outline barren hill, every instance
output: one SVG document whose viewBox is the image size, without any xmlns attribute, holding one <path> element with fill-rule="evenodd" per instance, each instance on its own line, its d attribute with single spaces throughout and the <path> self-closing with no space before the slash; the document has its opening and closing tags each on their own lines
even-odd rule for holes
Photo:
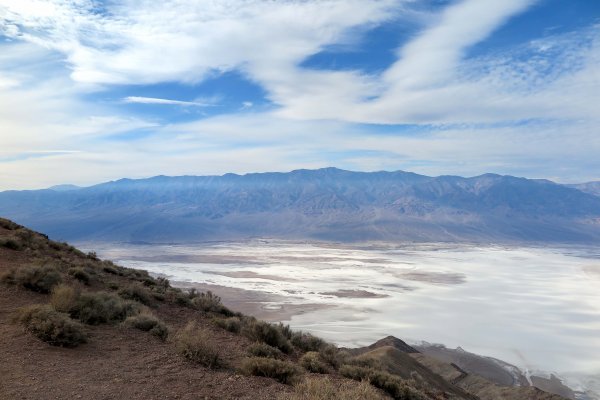
<svg viewBox="0 0 600 400">
<path fill-rule="evenodd" d="M 129 269 L 98 259 L 94 253 L 85 254 L 70 245 L 49 240 L 46 236 L 29 230 L 8 220 L 0 219 L 0 386 L 0 399 L 60 399 L 64 398 L 105 399 L 372 399 L 557 399 L 561 398 L 529 387 L 525 393 L 516 388 L 504 387 L 499 390 L 493 384 L 482 379 L 477 383 L 487 388 L 480 397 L 443 378 L 445 370 L 435 363 L 436 372 L 418 358 L 419 352 L 395 338 L 387 338 L 368 348 L 347 352 L 308 334 L 291 331 L 288 326 L 268 324 L 224 307 L 217 296 L 211 293 L 190 292 L 171 287 L 168 281 L 150 276 L 144 271 Z"/>
</svg>

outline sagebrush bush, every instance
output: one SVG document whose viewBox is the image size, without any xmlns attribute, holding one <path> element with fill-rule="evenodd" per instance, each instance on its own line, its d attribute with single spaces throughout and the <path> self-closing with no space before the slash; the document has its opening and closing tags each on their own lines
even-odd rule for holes
<svg viewBox="0 0 600 400">
<path fill-rule="evenodd" d="M 164 294 L 166 290 L 170 288 L 170 281 L 166 278 L 162 277 L 159 277 L 155 278 L 155 285 L 154 290 Z"/>
<path fill-rule="evenodd" d="M 102 269 L 105 272 L 110 274 L 117 275 L 119 274 L 117 270 L 111 265 L 104 265 Z"/>
<path fill-rule="evenodd" d="M 70 313 L 73 308 L 74 308 L 77 301 L 78 295 L 77 291 L 73 287 L 63 284 L 59 284 L 52 289 L 50 302 L 54 309 L 57 311 L 65 313 Z"/>
<path fill-rule="evenodd" d="M 326 342 L 320 338 L 319 338 L 308 333 L 299 331 L 291 333 L 291 341 L 294 346 L 305 352 L 314 351 L 319 351 L 322 347 L 326 345 Z"/>
<path fill-rule="evenodd" d="M 257 357 L 269 358 L 278 359 L 283 359 L 284 357 L 283 353 L 278 349 L 261 342 L 257 342 L 249 346 L 247 350 L 249 355 Z"/>
<path fill-rule="evenodd" d="M 369 367 L 363 367 L 355 365 L 343 365 L 339 370 L 340 374 L 345 377 L 355 380 L 362 381 L 367 381 L 372 385 L 384 391 L 397 400 L 420 400 L 425 398 L 420 393 L 410 386 L 403 380 L 397 376 L 392 375 L 384 371 Z"/>
<path fill-rule="evenodd" d="M 111 323 L 123 321 L 127 317 L 139 312 L 139 306 L 134 302 L 125 300 L 118 296 L 112 293 L 102 292 L 95 292 L 93 293 L 82 293 L 78 298 L 75 305 L 71 311 L 72 316 L 87 324 L 94 325 L 105 323 Z"/>
<path fill-rule="evenodd" d="M 252 318 L 245 318 L 241 332 L 251 340 L 263 342 L 280 350 L 285 353 L 289 353 L 294 349 L 281 328 L 283 325 L 278 326 Z"/>
<path fill-rule="evenodd" d="M 164 341 L 168 336 L 169 331 L 166 325 L 159 319 L 155 316 L 148 312 L 142 312 L 140 314 L 128 317 L 125 321 L 125 324 L 137 329 L 144 331 L 149 332 L 153 335 Z"/>
<path fill-rule="evenodd" d="M 21 228 L 21 226 L 9 220 L 4 218 L 0 218 L 0 227 L 1 227 L 8 230 L 15 230 Z"/>
<path fill-rule="evenodd" d="M 138 283 L 134 283 L 136 284 L 131 284 L 119 290 L 119 295 L 125 299 L 137 301 L 145 305 L 149 306 L 153 304 L 153 296 L 151 292 L 145 287 Z"/>
<path fill-rule="evenodd" d="M 172 289 L 167 292 L 167 298 L 171 301 L 178 305 L 185 307 L 193 308 L 195 307 L 192 302 L 192 300 L 188 295 L 177 289 L 172 288 Z"/>
<path fill-rule="evenodd" d="M 215 322 L 216 325 L 230 332 L 235 333 L 239 333 L 241 329 L 241 322 L 240 318 L 236 317 L 228 317 L 230 318 L 220 319 L 216 319 Z"/>
<path fill-rule="evenodd" d="M 155 279 L 151 277 L 146 277 L 141 280 L 141 283 L 145 286 L 149 287 L 153 287 L 156 286 L 157 283 Z"/>
<path fill-rule="evenodd" d="M 384 396 L 366 382 L 362 382 L 359 384 L 353 384 L 349 382 L 343 382 L 336 385 L 328 379 L 320 379 L 312 378 L 303 380 L 294 386 L 294 392 L 281 395 L 279 400 L 375 400 L 385 400 Z"/>
<path fill-rule="evenodd" d="M 3 247 L 12 250 L 21 250 L 22 248 L 21 244 L 17 241 L 11 238 L 7 238 L 3 239 L 0 239 L 0 247 Z"/>
<path fill-rule="evenodd" d="M 27 331 L 31 333 L 40 339 L 54 346 L 70 347 L 74 347 L 87 341 L 87 337 L 84 329 L 82 325 L 70 319 L 68 315 L 54 310 L 51 306 L 45 305 L 33 305 L 19 310 L 18 321 L 22 323 Z"/>
<path fill-rule="evenodd" d="M 152 295 L 154 299 L 159 301 L 162 302 L 166 300 L 166 296 L 162 293 L 156 292 L 152 292 Z"/>
<path fill-rule="evenodd" d="M 336 369 L 350 358 L 350 354 L 346 351 L 341 351 L 335 346 L 331 344 L 326 344 L 320 348 L 319 353 L 323 361 L 331 366 Z"/>
<path fill-rule="evenodd" d="M 242 363 L 241 371 L 247 375 L 260 376 L 271 378 L 285 384 L 291 384 L 295 382 L 302 373 L 301 369 L 295 364 L 291 362 L 269 358 L 255 357 L 245 359 Z"/>
<path fill-rule="evenodd" d="M 308 371 L 314 373 L 326 374 L 328 371 L 327 365 L 322 361 L 319 352 L 309 351 L 302 356 L 299 361 L 300 365 Z"/>
<path fill-rule="evenodd" d="M 210 332 L 197 326 L 195 322 L 190 322 L 175 335 L 175 343 L 177 351 L 185 358 L 194 363 L 213 369 L 217 368 L 223 365 L 218 349 L 217 345 L 212 339 Z"/>
<path fill-rule="evenodd" d="M 210 291 L 198 293 L 193 288 L 189 293 L 189 297 L 191 300 L 193 306 L 198 309 L 205 312 L 211 312 L 221 314 L 228 316 L 232 316 L 235 314 L 221 303 L 221 298 Z"/>
<path fill-rule="evenodd" d="M 79 281 L 88 286 L 91 280 L 90 276 L 83 268 L 79 267 L 73 267 L 68 270 L 68 274 Z"/>
<path fill-rule="evenodd" d="M 55 267 L 47 265 L 42 266 L 27 266 L 16 269 L 12 271 L 12 275 L 8 280 L 16 284 L 24 287 L 30 290 L 42 293 L 49 293 L 55 285 L 56 285 L 63 281 L 61 275 Z"/>
<path fill-rule="evenodd" d="M 385 368 L 381 360 L 373 358 L 366 356 L 359 356 L 357 357 L 353 357 L 347 360 L 345 364 L 362 367 L 371 368 L 378 370 L 384 370 Z"/>
</svg>

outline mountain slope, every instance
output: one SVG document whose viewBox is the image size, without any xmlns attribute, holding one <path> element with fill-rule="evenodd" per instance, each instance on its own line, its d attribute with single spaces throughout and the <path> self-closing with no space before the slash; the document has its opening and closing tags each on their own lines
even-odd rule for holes
<svg viewBox="0 0 600 400">
<path fill-rule="evenodd" d="M 471 178 L 449 176 L 429 177 L 400 171 L 365 173 L 326 168 L 318 170 L 299 170 L 285 173 L 209 176 L 158 177 L 137 180 L 123 179 L 90 187 L 66 191 L 43 190 L 31 191 L 9 191 L 0 193 L 0 213 L 20 222 L 49 233 L 51 237 L 63 240 L 88 240 L 170 242 L 235 239 L 257 236 L 353 241 L 372 240 L 459 241 L 521 241 L 588 242 L 600 240 L 600 198 L 580 191 L 544 180 L 534 180 L 489 174 Z"/>
<path fill-rule="evenodd" d="M 566 185 L 569 187 L 577 189 L 583 192 L 597 196 L 600 196 L 600 181 L 593 181 L 595 182 L 590 182 L 578 184 Z"/>
</svg>

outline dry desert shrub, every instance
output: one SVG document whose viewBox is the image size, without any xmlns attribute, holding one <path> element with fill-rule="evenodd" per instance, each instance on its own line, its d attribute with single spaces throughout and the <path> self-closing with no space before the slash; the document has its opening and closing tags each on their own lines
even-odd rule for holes
<svg viewBox="0 0 600 400">
<path fill-rule="evenodd" d="M 241 332 L 247 337 L 252 340 L 265 343 L 280 350 L 285 353 L 290 353 L 294 349 L 286 336 L 285 331 L 282 327 L 284 325 L 276 325 L 272 324 L 252 318 L 245 318 Z"/>
<path fill-rule="evenodd" d="M 125 299 L 136 301 L 145 305 L 149 306 L 153 304 L 153 296 L 149 289 L 148 289 L 139 283 L 135 283 L 127 286 L 118 291 L 119 295 Z"/>
<path fill-rule="evenodd" d="M 195 308 L 205 312 L 210 312 L 220 314 L 227 316 L 232 316 L 235 314 L 221 303 L 221 298 L 210 291 L 204 292 L 198 292 L 193 289 L 188 293 L 192 304 Z"/>
<path fill-rule="evenodd" d="M 73 267 L 68 270 L 68 274 L 77 280 L 81 282 L 86 285 L 89 285 L 91 279 L 90 275 L 82 268 L 80 267 Z"/>
<path fill-rule="evenodd" d="M 308 333 L 305 333 L 300 331 L 296 331 L 291 334 L 291 341 L 293 345 L 304 352 L 319 351 L 323 347 L 328 344 L 322 339 Z"/>
<path fill-rule="evenodd" d="M 284 357 L 283 353 L 279 349 L 260 342 L 258 342 L 253 344 L 248 347 L 248 352 L 251 356 L 267 358 L 279 359 L 283 359 Z"/>
<path fill-rule="evenodd" d="M 78 298 L 74 306 L 71 310 L 71 315 L 84 323 L 92 325 L 96 325 L 104 323 L 113 323 L 122 321 L 129 316 L 139 313 L 140 306 L 132 301 L 125 300 L 113 293 L 103 292 L 94 292 L 92 293 L 82 293 Z"/>
<path fill-rule="evenodd" d="M 63 281 L 61 275 L 55 267 L 47 265 L 40 266 L 36 265 L 13 269 L 3 277 L 3 281 L 21 286 L 30 290 L 42 293 L 50 293 L 53 287 Z"/>
<path fill-rule="evenodd" d="M 299 361 L 300 365 L 308 371 L 314 373 L 324 374 L 328 372 L 328 368 L 326 364 L 322 360 L 319 353 L 314 351 L 309 351 L 302 356 Z"/>
<path fill-rule="evenodd" d="M 242 364 L 241 371 L 247 375 L 260 376 L 271 378 L 285 384 L 292 384 L 297 381 L 302 372 L 302 370 L 295 364 L 287 361 L 283 361 L 270 358 L 252 357 L 244 360 Z"/>
<path fill-rule="evenodd" d="M 21 244 L 16 240 L 12 238 L 2 238 L 4 239 L 0 239 L 0 247 L 4 247 L 11 250 L 21 250 L 22 248 Z"/>
<path fill-rule="evenodd" d="M 51 298 L 50 302 L 54 309 L 57 311 L 65 313 L 70 313 L 73 308 L 74 308 L 78 298 L 78 294 L 76 290 L 72 287 L 64 284 L 59 284 L 52 289 Z"/>
<path fill-rule="evenodd" d="M 20 323 L 24 326 L 26 330 L 42 340 L 54 346 L 71 347 L 75 347 L 82 343 L 86 343 L 87 339 L 83 326 L 77 322 L 70 319 L 67 314 L 58 312 L 48 305 L 34 305 L 20 309 L 17 318 Z"/>
<path fill-rule="evenodd" d="M 164 341 L 168 336 L 169 331 L 166 325 L 158 318 L 148 311 L 144 311 L 139 314 L 128 317 L 125 321 L 125 324 L 134 328 L 151 333 L 153 335 Z"/>
<path fill-rule="evenodd" d="M 220 367 L 223 363 L 220 357 L 217 344 L 212 340 L 212 336 L 208 330 L 198 327 L 196 323 L 190 322 L 175 335 L 175 343 L 177 351 L 185 358 L 194 363 L 213 369 Z"/>
<path fill-rule="evenodd" d="M 236 317 L 228 317 L 230 318 L 220 319 L 216 319 L 215 322 L 216 325 L 230 332 L 235 333 L 239 333 L 241 329 L 241 322 L 240 318 Z"/>
<path fill-rule="evenodd" d="M 397 400 L 420 400 L 425 398 L 416 390 L 405 381 L 397 376 L 393 375 L 381 370 L 370 367 L 365 367 L 354 365 L 343 365 L 339 370 L 340 374 L 345 377 L 355 380 L 368 382 L 375 387 L 381 389 Z"/>
<path fill-rule="evenodd" d="M 353 384 L 346 382 L 337 385 L 326 379 L 306 379 L 294 386 L 294 392 L 290 394 L 285 394 L 280 397 L 280 400 L 328 400 L 332 399 L 341 400 L 383 400 L 386 398 L 374 388 L 366 382 L 362 382 L 359 384 Z"/>
</svg>

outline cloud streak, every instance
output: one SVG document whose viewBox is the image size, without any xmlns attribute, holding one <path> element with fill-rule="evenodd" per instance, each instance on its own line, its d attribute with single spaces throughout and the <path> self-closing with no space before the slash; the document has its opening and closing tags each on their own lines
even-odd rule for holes
<svg viewBox="0 0 600 400">
<path fill-rule="evenodd" d="M 184 101 L 168 99 L 157 98 L 149 97 L 129 96 L 122 99 L 126 103 L 148 104 L 169 105 L 175 105 L 187 107 L 191 106 L 202 107 L 206 107 L 213 106 L 213 104 L 206 102 L 188 101 Z"/>
</svg>

